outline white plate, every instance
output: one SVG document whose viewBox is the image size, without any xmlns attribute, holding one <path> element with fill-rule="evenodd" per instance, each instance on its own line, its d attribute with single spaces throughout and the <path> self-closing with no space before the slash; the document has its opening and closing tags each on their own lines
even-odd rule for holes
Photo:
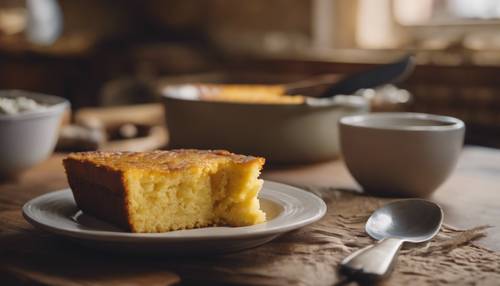
<svg viewBox="0 0 500 286">
<path fill-rule="evenodd" d="M 284 233 L 304 226 L 319 220 L 326 212 L 326 204 L 319 197 L 303 190 L 283 184 L 266 181 L 260 193 L 261 208 L 266 212 L 268 221 L 257 225 L 242 227 L 210 227 L 161 233 L 129 233 L 83 213 L 77 208 L 70 189 L 66 189 L 49 193 L 38 197 L 26 203 L 23 207 L 23 214 L 27 221 L 33 225 L 47 231 L 67 237 L 90 246 L 113 251 L 144 253 L 215 253 L 232 252 L 257 246 L 265 243 Z"/>
</svg>

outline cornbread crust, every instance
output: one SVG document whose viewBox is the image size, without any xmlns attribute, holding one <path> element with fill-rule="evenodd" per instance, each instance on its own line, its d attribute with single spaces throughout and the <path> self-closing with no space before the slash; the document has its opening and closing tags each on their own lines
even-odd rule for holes
<svg viewBox="0 0 500 286">
<path fill-rule="evenodd" d="M 63 160 L 67 176 L 77 204 L 80 209 L 98 218 L 108 221 L 132 232 L 140 232 L 135 228 L 130 215 L 131 209 L 129 197 L 132 192 L 125 186 L 130 186 L 124 173 L 136 169 L 147 169 L 148 171 L 166 175 L 173 172 L 186 171 L 198 168 L 210 168 L 211 162 L 219 160 L 229 160 L 237 165 L 258 164 L 260 169 L 265 162 L 263 158 L 235 154 L 222 150 L 207 150 L 180 149 L 169 151 L 157 151 L 141 153 L 129 152 L 92 152 L 72 153 Z"/>
<path fill-rule="evenodd" d="M 82 158 L 78 158 L 76 154 L 70 154 L 69 158 L 64 158 L 63 162 L 66 172 L 69 184 L 73 193 L 76 203 L 80 209 L 94 216 L 111 222 L 121 227 L 130 231 L 132 228 L 130 219 L 128 215 L 127 193 L 128 191 L 125 187 L 125 179 L 121 171 L 104 166 L 96 166 Z"/>
</svg>

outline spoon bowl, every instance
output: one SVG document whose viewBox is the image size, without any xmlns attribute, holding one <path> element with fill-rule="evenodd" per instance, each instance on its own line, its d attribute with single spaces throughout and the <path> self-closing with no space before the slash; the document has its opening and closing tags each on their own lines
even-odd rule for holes
<svg viewBox="0 0 500 286">
<path fill-rule="evenodd" d="M 389 204 L 375 211 L 368 220 L 365 226 L 365 230 L 373 239 L 380 240 L 387 238 L 398 238 L 406 242 L 418 243 L 428 240 L 438 233 L 443 220 L 443 213 L 440 207 L 436 204 L 426 200 L 418 199 L 409 199 L 405 200 L 400 200 Z"/>
<path fill-rule="evenodd" d="M 380 240 L 374 245 L 370 245 L 355 252 L 348 256 L 341 262 L 340 269 L 342 273 L 354 276 L 358 279 L 367 280 L 376 280 L 387 276 L 391 270 L 398 252 L 404 242 L 410 242 L 417 243 L 429 240 L 439 232 L 443 219 L 443 213 L 440 207 L 436 204 L 427 200 L 417 199 L 408 199 L 393 202 L 375 211 L 370 217 L 365 225 L 365 229 L 368 234 L 375 239 Z"/>
</svg>

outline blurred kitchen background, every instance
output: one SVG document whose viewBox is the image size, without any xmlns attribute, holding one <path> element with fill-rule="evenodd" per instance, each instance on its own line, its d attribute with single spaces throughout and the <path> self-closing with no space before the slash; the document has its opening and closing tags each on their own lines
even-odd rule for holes
<svg viewBox="0 0 500 286">
<path fill-rule="evenodd" d="M 466 143 L 500 147 L 500 0 L 253 0 L 249 1 L 213 0 L 0 0 L 0 89 L 20 89 L 58 95 L 70 100 L 75 117 L 85 117 L 85 112 L 100 116 L 96 108 L 117 106 L 119 117 L 125 118 L 129 114 L 123 106 L 157 101 L 158 86 L 172 82 L 198 82 L 219 77 L 225 74 L 238 75 L 242 82 L 289 82 L 320 74 L 349 74 L 393 61 L 409 53 L 415 55 L 417 66 L 409 78 L 397 85 L 408 92 L 404 96 L 386 97 L 387 105 L 375 108 L 422 112 L 455 116 L 465 121 L 468 129 Z M 119 136 L 136 135 L 142 131 L 140 125 L 120 125 Z M 148 121 L 164 118 L 147 109 Z M 384 92 L 393 92 L 390 86 Z"/>
</svg>

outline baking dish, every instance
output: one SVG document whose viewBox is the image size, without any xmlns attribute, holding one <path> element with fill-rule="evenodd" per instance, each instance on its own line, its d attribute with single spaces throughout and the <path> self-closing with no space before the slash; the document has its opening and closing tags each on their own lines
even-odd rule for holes
<svg viewBox="0 0 500 286">
<path fill-rule="evenodd" d="M 170 139 L 169 148 L 225 149 L 234 152 L 262 156 L 272 163 L 307 163 L 327 160 L 337 157 L 339 150 L 337 122 L 342 116 L 368 112 L 369 108 L 369 103 L 364 97 L 351 95 L 347 96 L 339 95 L 332 98 L 314 98 L 306 97 L 302 104 L 247 103 L 224 101 L 209 101 L 200 99 L 201 91 L 200 85 L 190 84 L 163 85 L 161 92 L 165 108 L 166 120 Z"/>
</svg>

